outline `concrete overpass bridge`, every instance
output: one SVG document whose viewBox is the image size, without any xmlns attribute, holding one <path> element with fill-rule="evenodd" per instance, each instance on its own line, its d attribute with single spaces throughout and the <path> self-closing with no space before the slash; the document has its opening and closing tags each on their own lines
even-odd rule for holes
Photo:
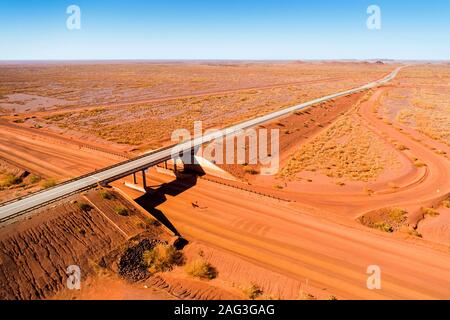
<svg viewBox="0 0 450 320">
<path fill-rule="evenodd" d="M 104 185 L 128 176 L 141 172 L 145 175 L 145 170 L 169 160 L 179 158 L 188 154 L 192 154 L 194 150 L 204 144 L 212 141 L 218 138 L 235 135 L 244 130 L 251 128 L 316 104 L 347 95 L 366 90 L 385 84 L 395 78 L 401 68 L 397 68 L 391 73 L 382 79 L 370 83 L 360 87 L 333 94 L 294 106 L 287 108 L 253 119 L 245 121 L 227 128 L 198 137 L 188 141 L 162 148 L 129 160 L 117 164 L 67 181 L 50 188 L 16 199 L 0 204 L 0 223 L 64 198 L 95 187 L 99 185 Z"/>
</svg>

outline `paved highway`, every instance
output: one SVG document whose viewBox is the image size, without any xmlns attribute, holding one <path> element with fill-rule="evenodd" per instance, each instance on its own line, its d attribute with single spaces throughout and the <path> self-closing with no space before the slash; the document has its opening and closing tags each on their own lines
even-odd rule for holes
<svg viewBox="0 0 450 320">
<path fill-rule="evenodd" d="M 357 88 L 333 94 L 278 111 L 250 120 L 235 125 L 176 145 L 163 148 L 144 155 L 80 177 L 66 182 L 45 190 L 17 199 L 10 201 L 0 205 L 0 223 L 27 212 L 66 197 L 94 187 L 101 183 L 108 183 L 127 176 L 131 174 L 158 164 L 164 161 L 172 158 L 172 153 L 174 149 L 181 152 L 189 152 L 194 148 L 220 137 L 232 135 L 238 132 L 261 124 L 291 113 L 322 102 L 385 84 L 395 78 L 398 72 L 402 68 L 398 68 L 390 74 L 382 79 Z"/>
</svg>

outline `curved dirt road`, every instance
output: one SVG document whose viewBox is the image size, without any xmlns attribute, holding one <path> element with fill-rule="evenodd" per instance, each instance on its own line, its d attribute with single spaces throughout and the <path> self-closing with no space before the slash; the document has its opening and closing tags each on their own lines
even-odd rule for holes
<svg viewBox="0 0 450 320">
<path fill-rule="evenodd" d="M 346 215 L 357 216 L 363 212 L 379 208 L 391 206 L 420 206 L 425 202 L 431 202 L 444 196 L 450 192 L 450 163 L 448 158 L 438 154 L 427 146 L 427 140 L 432 140 L 424 135 L 420 135 L 421 141 L 414 140 L 407 134 L 393 126 L 378 118 L 377 114 L 372 112 L 373 106 L 378 103 L 380 98 L 387 88 L 380 88 L 373 94 L 369 100 L 359 106 L 358 113 L 366 123 L 369 130 L 375 129 L 377 133 L 382 135 L 389 144 L 388 139 L 392 139 L 408 148 L 406 153 L 417 158 L 427 166 L 423 169 L 424 173 L 411 172 L 409 178 L 404 176 L 402 180 L 409 180 L 405 185 L 389 192 L 376 193 L 369 197 L 361 192 L 356 193 L 344 193 L 338 186 L 335 193 L 300 193 L 292 194 L 292 197 L 297 199 L 301 202 L 327 211 L 337 211 Z M 395 151 L 405 156 L 405 151 Z"/>
<path fill-rule="evenodd" d="M 174 196 L 165 195 L 166 200 L 156 204 L 156 210 L 166 216 L 182 235 L 237 254 L 259 265 L 302 281 L 308 280 L 310 285 L 340 298 L 353 299 L 426 299 L 437 298 L 444 299 L 450 297 L 450 255 L 418 245 L 405 242 L 390 235 L 384 235 L 356 226 L 345 226 L 308 214 L 302 213 L 286 203 L 261 197 L 235 189 L 200 179 L 196 185 L 186 190 L 180 185 L 173 187 Z M 382 290 L 369 290 L 366 286 L 367 275 L 366 270 L 369 265 L 379 265 L 382 272 Z M 173 178 L 154 173 L 150 176 L 154 184 L 171 181 Z M 126 190 L 130 194 L 140 198 L 141 194 Z M 200 206 L 195 208 L 190 204 L 195 202 Z M 154 212 L 155 208 L 151 207 L 147 210 Z"/>
</svg>

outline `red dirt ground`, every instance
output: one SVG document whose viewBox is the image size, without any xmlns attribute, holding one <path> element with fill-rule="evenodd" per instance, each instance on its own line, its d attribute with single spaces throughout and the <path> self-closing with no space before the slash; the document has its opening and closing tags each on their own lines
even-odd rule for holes
<svg viewBox="0 0 450 320">
<path fill-rule="evenodd" d="M 48 298 L 64 288 L 67 279 L 66 268 L 71 265 L 77 265 L 81 268 L 83 277 L 95 274 L 99 259 L 109 252 L 123 245 L 128 239 L 145 230 L 146 219 L 131 205 L 117 194 L 115 199 L 109 200 L 102 199 L 97 192 L 92 191 L 85 195 L 81 195 L 43 209 L 31 218 L 10 224 L 0 230 L 0 281 L 2 285 L 0 291 L 0 299 L 39 299 Z M 119 205 L 126 207 L 131 213 L 129 217 L 122 217 L 115 213 L 113 208 Z M 80 203 L 92 204 L 92 210 L 84 211 L 77 205 Z M 155 228 L 149 231 L 155 237 L 161 237 L 162 231 Z"/>
<path fill-rule="evenodd" d="M 225 167 L 245 182 L 233 182 L 207 176 L 201 178 L 173 181 L 174 177 L 150 170 L 148 183 L 153 191 L 146 195 L 123 186 L 123 181 L 117 181 L 114 186 L 121 189 L 127 200 L 133 199 L 170 228 L 175 229 L 191 242 L 183 251 L 189 261 L 203 255 L 219 272 L 219 277 L 209 282 L 196 280 L 187 276 L 181 266 L 151 278 L 144 283 L 128 284 L 108 273 L 91 275 L 86 290 L 78 293 L 64 292 L 56 284 L 44 290 L 45 282 L 33 281 L 34 285 L 5 289 L 9 298 L 47 297 L 58 291 L 56 298 L 101 298 L 109 295 L 107 286 L 114 288 L 112 297 L 162 299 L 209 299 L 244 298 L 243 289 L 251 283 L 259 286 L 264 293 L 263 298 L 299 299 L 304 297 L 350 299 L 448 299 L 450 295 L 449 211 L 444 202 L 450 192 L 449 148 L 445 143 L 445 135 L 434 138 L 429 130 L 397 120 L 398 104 L 392 102 L 391 92 L 414 90 L 418 87 L 439 88 L 450 83 L 448 66 L 412 66 L 403 69 L 392 84 L 374 90 L 366 96 L 356 95 L 311 108 L 305 113 L 286 117 L 264 127 L 293 131 L 281 135 L 282 169 L 286 167 L 300 148 L 314 146 L 326 137 L 337 144 L 344 153 L 368 144 L 369 156 L 380 161 L 379 170 L 373 170 L 365 182 L 359 170 L 349 179 L 345 172 L 352 166 L 338 168 L 344 176 L 334 177 L 334 169 L 320 168 L 314 171 L 299 170 L 287 178 L 280 176 L 266 177 L 244 173 L 240 167 Z M 29 147 L 34 160 L 21 165 L 35 163 L 34 171 L 44 170 L 46 164 L 38 162 L 40 153 L 48 149 L 62 154 L 53 165 L 62 173 L 91 170 L 80 161 L 74 169 L 67 166 L 67 162 L 76 161 L 75 147 L 59 148 L 50 143 L 43 145 L 35 143 L 28 132 L 7 139 L 5 157 L 11 152 L 20 163 L 20 152 Z M 1 230 L 5 252 L 15 252 L 16 259 L 31 256 L 18 254 L 20 248 L 30 245 L 34 233 L 41 234 L 49 215 L 40 214 L 20 224 L 13 224 Z M 375 215 L 382 210 L 395 207 L 407 211 L 406 228 L 390 233 L 363 226 L 357 217 Z M 127 241 L 114 226 L 105 222 L 103 231 L 93 237 L 101 253 L 91 255 L 97 259 Z M 368 265 L 379 265 L 382 272 L 382 290 L 369 290 L 366 286 Z M 351 140 L 342 138 L 334 126 L 345 121 L 358 125 Z M 113 160 L 107 150 L 96 151 L 98 164 L 87 163 L 94 167 Z M 23 278 L 44 279 L 25 268 L 21 273 Z M 58 231 L 63 220 L 55 218 L 49 232 Z M 9 139 L 16 139 L 22 150 L 8 146 Z M 439 215 L 424 215 L 423 208 L 434 209 Z M 134 230 L 126 218 L 117 225 Z M 104 201 L 94 198 L 93 203 L 100 206 Z M 111 152 L 124 152 L 113 145 Z M 79 252 L 85 256 L 87 251 L 84 245 Z M 392 153 L 392 161 L 382 160 Z M 21 244 L 22 234 L 26 235 L 25 244 Z M 320 162 L 322 153 L 314 154 Z M 61 246 L 54 252 L 65 252 Z M 79 213 L 71 218 L 85 217 Z M 106 239 L 107 245 L 102 246 L 102 239 Z M 17 272 L 10 268 L 6 274 Z M 87 152 L 79 157 L 89 157 Z M 353 136 L 361 131 L 361 137 Z M 100 148 L 100 141 L 94 142 Z"/>
</svg>

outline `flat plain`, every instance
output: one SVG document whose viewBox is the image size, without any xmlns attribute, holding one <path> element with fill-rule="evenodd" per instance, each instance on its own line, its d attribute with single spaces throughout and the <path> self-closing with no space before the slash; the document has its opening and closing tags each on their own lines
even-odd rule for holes
<svg viewBox="0 0 450 320">
<path fill-rule="evenodd" d="M 131 176 L 115 182 L 108 188 L 98 188 L 48 206 L 2 227 L 0 231 L 0 297 L 11 299 L 41 298 L 218 299 L 447 299 L 450 295 L 450 96 L 450 64 L 413 64 L 404 67 L 393 81 L 386 85 L 312 106 L 256 128 L 280 130 L 280 171 L 274 176 L 259 175 L 262 166 L 245 164 L 218 165 L 227 175 L 205 174 L 201 176 L 186 171 L 176 177 L 169 169 L 151 168 L 147 175 L 147 193 L 125 186 L 133 182 Z M 203 121 L 203 129 L 222 127 L 329 94 L 357 87 L 383 77 L 401 64 L 364 62 L 223 62 L 150 63 L 146 62 L 31 64 L 0 65 L 0 202 L 14 198 L 169 144 L 172 130 L 183 128 L 193 130 L 193 121 Z M 64 269 L 74 262 L 80 265 L 87 275 L 80 292 L 65 289 Z M 378 265 L 382 271 L 382 290 L 368 290 L 366 283 L 369 265 Z M 19 261 L 25 262 L 22 268 L 13 268 Z"/>
</svg>

